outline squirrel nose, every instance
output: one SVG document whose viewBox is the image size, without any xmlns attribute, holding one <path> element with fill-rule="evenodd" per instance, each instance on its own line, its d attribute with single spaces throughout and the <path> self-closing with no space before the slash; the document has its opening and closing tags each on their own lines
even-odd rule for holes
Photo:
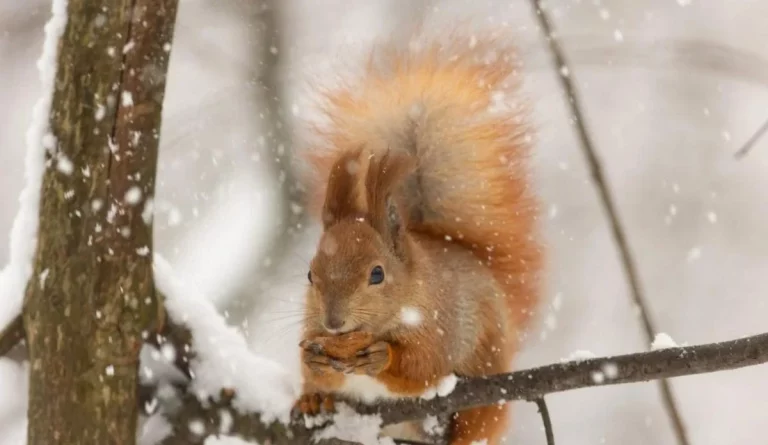
<svg viewBox="0 0 768 445">
<path fill-rule="evenodd" d="M 324 324 L 325 329 L 331 332 L 341 331 L 346 323 L 342 318 L 336 315 L 330 314 L 327 315 L 323 324 Z"/>
</svg>

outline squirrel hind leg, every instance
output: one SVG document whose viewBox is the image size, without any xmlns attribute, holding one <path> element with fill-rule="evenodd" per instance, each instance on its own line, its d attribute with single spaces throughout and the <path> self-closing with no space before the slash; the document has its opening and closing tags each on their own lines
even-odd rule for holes
<svg viewBox="0 0 768 445">
<path fill-rule="evenodd" d="M 450 429 L 450 445 L 468 445 L 481 443 L 489 445 L 499 445 L 506 432 L 510 422 L 510 414 L 509 403 L 497 405 L 476 408 L 456 413 L 451 420 Z"/>
</svg>

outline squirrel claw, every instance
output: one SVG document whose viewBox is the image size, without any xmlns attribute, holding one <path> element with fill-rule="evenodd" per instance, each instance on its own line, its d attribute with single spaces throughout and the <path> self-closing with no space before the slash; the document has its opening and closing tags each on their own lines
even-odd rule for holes
<svg viewBox="0 0 768 445">
<path fill-rule="evenodd" d="M 318 355 L 323 355 L 325 352 L 323 346 L 319 343 L 304 339 L 298 344 L 302 348 L 308 351 Z"/>
<path fill-rule="evenodd" d="M 311 345 L 309 349 L 305 349 L 306 353 L 303 360 L 306 366 L 307 366 L 315 373 L 320 375 L 338 372 L 343 373 L 347 371 L 348 367 L 345 361 L 329 357 L 325 354 L 316 352 L 316 348 Z"/>
<path fill-rule="evenodd" d="M 315 416 L 321 414 L 329 414 L 335 412 L 335 402 L 333 394 L 308 393 L 310 394 L 303 394 L 298 400 L 294 406 L 294 413 L 298 414 L 302 414 L 310 416 Z"/>
<path fill-rule="evenodd" d="M 329 359 L 329 363 L 334 370 L 341 372 L 345 372 L 345 374 L 348 370 L 348 366 L 342 362 L 338 360 L 334 359 Z"/>
<path fill-rule="evenodd" d="M 373 344 L 367 348 L 356 353 L 356 357 L 350 361 L 350 373 L 365 374 L 371 376 L 376 376 L 388 368 L 391 362 L 391 346 L 386 342 L 381 341 Z"/>
</svg>

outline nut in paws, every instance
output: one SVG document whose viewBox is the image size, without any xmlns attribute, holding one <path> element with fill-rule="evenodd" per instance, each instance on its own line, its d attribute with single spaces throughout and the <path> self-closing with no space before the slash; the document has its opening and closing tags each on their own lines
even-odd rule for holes
<svg viewBox="0 0 768 445">
<path fill-rule="evenodd" d="M 316 354 L 320 354 L 339 359 L 344 359 L 354 357 L 359 351 L 363 350 L 373 344 L 375 340 L 370 332 L 355 331 L 345 334 L 334 336 L 318 336 L 311 339 L 304 340 L 300 343 L 300 347 Z"/>
<path fill-rule="evenodd" d="M 321 337 L 311 340 L 304 340 L 299 344 L 304 351 L 304 363 L 314 372 L 319 373 L 338 372 L 346 374 L 363 374 L 371 376 L 376 376 L 386 369 L 391 364 L 391 346 L 386 342 L 381 341 L 372 343 L 372 336 L 367 333 L 354 332 L 340 336 L 328 337 Z"/>
</svg>

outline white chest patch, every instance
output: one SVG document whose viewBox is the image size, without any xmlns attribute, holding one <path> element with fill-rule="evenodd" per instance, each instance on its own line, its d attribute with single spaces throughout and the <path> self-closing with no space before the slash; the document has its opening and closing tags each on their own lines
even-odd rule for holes
<svg viewBox="0 0 768 445">
<path fill-rule="evenodd" d="M 389 391 L 386 386 L 377 380 L 367 375 L 347 375 L 343 385 L 339 391 L 344 394 L 357 399 L 365 403 L 370 403 L 378 399 L 386 399 L 401 398 L 398 395 Z"/>
</svg>

